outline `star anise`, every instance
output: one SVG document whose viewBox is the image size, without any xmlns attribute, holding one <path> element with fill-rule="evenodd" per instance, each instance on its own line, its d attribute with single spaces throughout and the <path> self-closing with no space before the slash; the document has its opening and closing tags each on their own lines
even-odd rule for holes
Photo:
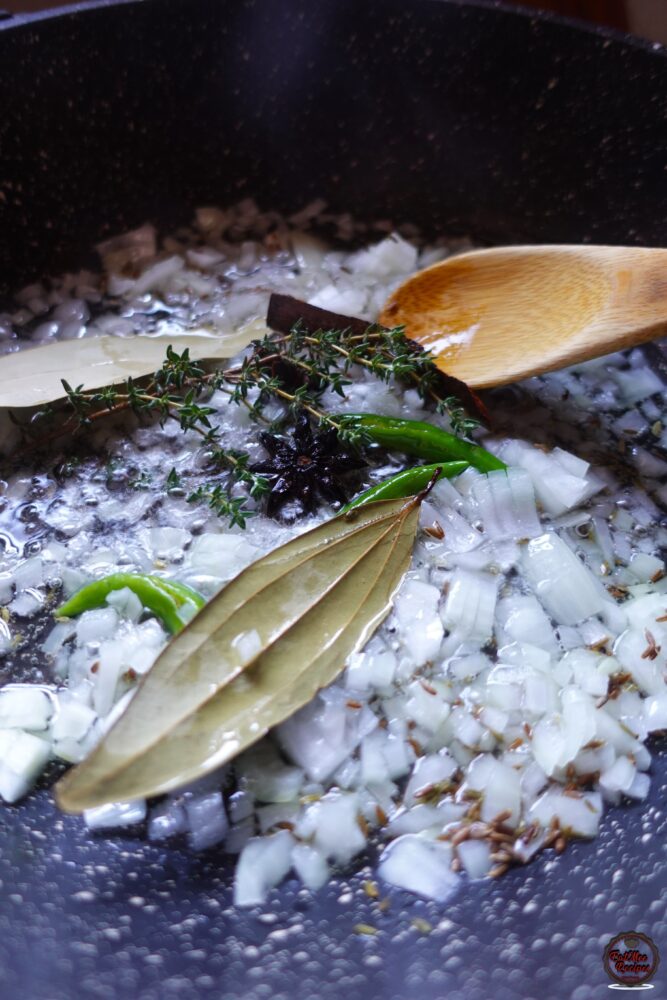
<svg viewBox="0 0 667 1000">
<path fill-rule="evenodd" d="M 365 466 L 365 462 L 353 451 L 341 444 L 334 428 L 313 432 L 308 416 L 302 411 L 296 419 L 291 441 L 281 436 L 268 432 L 260 433 L 261 443 L 269 454 L 269 459 L 250 466 L 250 471 L 260 473 L 268 478 L 271 483 L 265 509 L 269 516 L 281 515 L 284 520 L 294 520 L 298 515 L 313 512 L 321 500 L 344 503 L 348 500 L 346 488 L 341 480 L 348 474 Z"/>
</svg>

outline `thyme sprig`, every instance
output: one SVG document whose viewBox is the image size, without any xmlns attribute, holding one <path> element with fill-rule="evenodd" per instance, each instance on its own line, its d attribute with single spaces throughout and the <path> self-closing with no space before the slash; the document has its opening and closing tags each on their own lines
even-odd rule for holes
<svg viewBox="0 0 667 1000">
<path fill-rule="evenodd" d="M 62 435 L 78 433 L 109 415 L 130 411 L 140 418 L 177 421 L 183 433 L 196 432 L 206 450 L 206 467 L 211 479 L 200 484 L 186 496 L 190 503 L 206 503 L 213 511 L 241 528 L 256 511 L 247 499 L 258 501 L 271 490 L 267 477 L 251 470 L 248 453 L 225 447 L 215 419 L 217 408 L 209 403 L 215 390 L 226 395 L 232 405 L 245 406 L 252 420 L 267 424 L 274 433 L 294 425 L 299 415 L 306 412 L 321 429 L 333 429 L 341 442 L 356 449 L 367 443 L 364 428 L 345 426 L 326 410 L 325 395 L 329 393 L 344 399 L 357 367 L 365 370 L 383 382 L 414 386 L 420 398 L 448 419 L 455 433 L 467 435 L 479 422 L 468 416 L 457 398 L 440 392 L 441 374 L 429 356 L 405 337 L 402 328 L 388 329 L 355 321 L 349 329 L 308 329 L 298 321 L 287 333 L 269 334 L 253 343 L 241 363 L 227 369 L 210 371 L 191 358 L 187 349 L 180 354 L 169 345 L 162 367 L 142 380 L 132 379 L 91 392 L 62 380 L 69 414 L 57 429 L 45 435 L 38 420 L 22 428 L 35 446 L 41 446 Z M 172 469 L 165 486 L 169 489 L 183 485 Z M 148 481 L 140 478 L 136 488 L 146 488 Z"/>
</svg>

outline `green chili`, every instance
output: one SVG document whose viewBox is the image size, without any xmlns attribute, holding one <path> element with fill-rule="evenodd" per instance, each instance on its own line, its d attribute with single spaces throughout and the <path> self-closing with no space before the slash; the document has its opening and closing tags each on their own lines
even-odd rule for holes
<svg viewBox="0 0 667 1000">
<path fill-rule="evenodd" d="M 439 463 L 415 467 L 402 471 L 371 487 L 344 506 L 339 513 L 344 514 L 351 510 L 375 501 L 407 497 L 415 495 L 427 487 L 434 475 L 439 472 L 441 478 L 450 478 L 459 474 L 468 468 L 468 463 L 463 461 L 445 463 Z"/>
<path fill-rule="evenodd" d="M 337 422 L 344 428 L 363 430 L 371 441 L 391 450 L 413 455 L 429 462 L 454 460 L 467 462 L 482 472 L 506 469 L 506 464 L 480 446 L 453 435 L 429 423 L 398 418 L 385 417 L 373 414 L 343 414 L 336 417 Z"/>
<path fill-rule="evenodd" d="M 204 606 L 205 600 L 200 594 L 183 584 L 153 576 L 139 574 L 115 573 L 93 582 L 83 587 L 55 611 L 56 617 L 74 617 L 86 611 L 104 606 L 109 593 L 128 587 L 141 601 L 145 608 L 149 609 L 173 633 L 179 632 L 195 613 Z"/>
<path fill-rule="evenodd" d="M 206 603 L 205 599 L 196 591 L 183 583 L 160 577 L 148 577 L 161 589 L 167 593 L 175 602 L 179 610 L 179 616 L 187 623 Z"/>
</svg>

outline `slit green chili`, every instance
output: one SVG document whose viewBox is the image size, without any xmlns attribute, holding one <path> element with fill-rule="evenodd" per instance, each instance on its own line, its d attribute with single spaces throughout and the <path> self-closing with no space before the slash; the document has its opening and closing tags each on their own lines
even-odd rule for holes
<svg viewBox="0 0 667 1000">
<path fill-rule="evenodd" d="M 371 487 L 345 505 L 338 514 L 344 514 L 354 509 L 379 500 L 396 499 L 415 495 L 427 487 L 436 472 L 440 473 L 439 478 L 450 478 L 459 474 L 468 468 L 468 463 L 464 461 L 444 462 L 414 467 L 400 472 Z"/>
<path fill-rule="evenodd" d="M 56 617 L 74 617 L 84 612 L 104 606 L 109 593 L 125 588 L 130 589 L 141 601 L 144 607 L 151 611 L 166 627 L 173 634 L 181 630 L 194 614 L 204 606 L 205 600 L 199 593 L 184 584 L 149 575 L 122 573 L 114 573 L 84 586 L 54 612 Z"/>
<path fill-rule="evenodd" d="M 506 464 L 482 447 L 451 434 L 429 423 L 399 418 L 386 417 L 373 414 L 341 414 L 334 418 L 343 428 L 362 430 L 372 442 L 390 450 L 409 454 L 429 462 L 464 461 L 483 472 L 507 469 Z"/>
</svg>

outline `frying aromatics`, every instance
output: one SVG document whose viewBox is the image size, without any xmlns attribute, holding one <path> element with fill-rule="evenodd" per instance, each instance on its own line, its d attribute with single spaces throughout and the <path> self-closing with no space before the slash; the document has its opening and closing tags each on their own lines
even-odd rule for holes
<svg viewBox="0 0 667 1000">
<path fill-rule="evenodd" d="M 290 869 L 313 890 L 375 840 L 384 851 L 377 869 L 382 880 L 443 901 L 458 888 L 461 868 L 470 878 L 495 875 L 547 848 L 562 850 L 570 836 L 595 836 L 605 806 L 649 794 L 649 734 L 666 729 L 667 582 L 664 576 L 665 391 L 638 351 L 536 379 L 494 395 L 495 436 L 470 428 L 476 442 L 507 466 L 484 473 L 472 467 L 436 484 L 421 511 L 421 530 L 393 611 L 366 647 L 350 657 L 344 675 L 223 771 L 157 801 L 113 804 L 85 814 L 91 827 L 146 822 L 150 838 L 187 835 L 195 849 L 213 845 L 238 858 L 235 895 L 239 905 L 257 904 Z M 275 522 L 262 513 L 263 500 L 238 479 L 230 493 L 255 515 L 230 527 L 207 502 L 186 498 L 216 483 L 209 468 L 211 448 L 194 429 L 130 416 L 118 427 L 101 418 L 92 422 L 91 451 L 73 452 L 39 468 L 23 467 L 7 479 L 0 528 L 9 538 L 0 573 L 0 646 L 16 671 L 22 669 L 20 635 L 50 616 L 49 593 L 61 583 L 64 597 L 112 572 L 167 576 L 210 597 L 248 564 L 336 512 L 322 507 L 290 526 Z M 194 226 L 133 270 L 114 254 L 106 278 L 73 276 L 51 288 L 70 308 L 77 295 L 98 295 L 86 333 L 169 335 L 205 323 L 223 337 L 248 324 L 260 338 L 269 293 L 288 289 L 312 305 L 373 321 L 391 289 L 409 273 L 448 254 L 453 245 L 416 246 L 396 233 L 360 250 L 332 249 L 247 205 L 224 212 L 203 210 Z M 132 696 L 135 683 L 164 648 L 168 636 L 130 588 L 110 593 L 106 605 L 48 629 L 39 639 L 42 674 L 0 689 L 0 794 L 13 801 L 26 792 L 50 757 L 76 762 L 86 757 Z M 342 395 L 329 384 L 317 400 L 322 411 L 420 421 L 452 434 L 458 416 L 446 406 L 434 411 L 413 386 L 354 363 Z M 202 402 L 226 452 L 245 448 L 245 470 L 265 460 L 252 413 L 216 387 Z M 405 452 L 363 448 L 368 465 L 354 473 L 359 493 L 406 471 Z M 270 398 L 263 413 L 270 422 L 281 419 L 290 402 Z M 12 342 L 23 346 L 50 317 L 47 309 Z M 9 449 L 19 432 L 7 422 L 2 438 Z M 384 350 L 384 333 L 364 351 Z M 332 348 L 319 338 L 303 350 Z M 376 238 L 355 230 L 356 243 Z M 48 294 L 32 288 L 31 302 Z"/>
</svg>

